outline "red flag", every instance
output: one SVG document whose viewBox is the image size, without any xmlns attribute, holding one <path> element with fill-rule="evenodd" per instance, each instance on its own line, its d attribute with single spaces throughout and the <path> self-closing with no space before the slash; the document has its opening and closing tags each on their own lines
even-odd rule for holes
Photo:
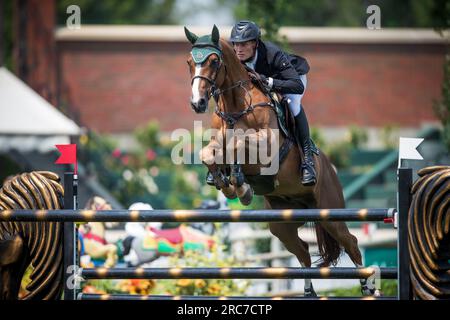
<svg viewBox="0 0 450 320">
<path fill-rule="evenodd" d="M 55 161 L 55 164 L 74 164 L 75 166 L 75 174 L 77 174 L 77 170 L 76 149 L 76 144 L 69 144 L 65 145 L 56 145 L 57 148 L 61 153 L 60 157 Z"/>
</svg>

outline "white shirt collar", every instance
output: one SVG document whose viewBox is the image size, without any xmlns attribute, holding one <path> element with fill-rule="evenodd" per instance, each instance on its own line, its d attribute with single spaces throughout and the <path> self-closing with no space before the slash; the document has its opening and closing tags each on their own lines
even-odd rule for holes
<svg viewBox="0 0 450 320">
<path fill-rule="evenodd" d="M 253 59 L 250 61 L 246 62 L 246 65 L 253 70 L 255 70 L 256 63 L 258 55 L 258 51 L 256 50 L 255 49 L 255 54 Z"/>
</svg>

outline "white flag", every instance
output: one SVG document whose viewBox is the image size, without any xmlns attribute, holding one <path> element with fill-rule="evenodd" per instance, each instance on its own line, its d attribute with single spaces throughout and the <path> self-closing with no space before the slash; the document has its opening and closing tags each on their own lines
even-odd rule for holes
<svg viewBox="0 0 450 320">
<path fill-rule="evenodd" d="M 415 149 L 425 140 L 422 138 L 406 138 L 400 137 L 399 148 L 399 155 L 398 168 L 400 168 L 402 159 L 406 159 L 423 160 L 423 158 L 419 152 Z"/>
</svg>

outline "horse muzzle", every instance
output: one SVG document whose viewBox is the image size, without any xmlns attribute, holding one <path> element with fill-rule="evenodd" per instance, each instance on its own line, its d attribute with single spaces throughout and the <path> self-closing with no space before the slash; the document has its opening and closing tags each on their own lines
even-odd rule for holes
<svg viewBox="0 0 450 320">
<path fill-rule="evenodd" d="M 207 109 L 208 105 L 208 103 L 207 99 L 203 98 L 200 98 L 198 101 L 194 102 L 193 103 L 192 99 L 190 103 L 192 108 L 196 113 L 205 113 Z"/>
</svg>

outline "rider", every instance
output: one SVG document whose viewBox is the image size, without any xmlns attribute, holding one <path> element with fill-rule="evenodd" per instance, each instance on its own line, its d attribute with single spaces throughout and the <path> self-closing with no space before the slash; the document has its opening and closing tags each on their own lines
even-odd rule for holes
<svg viewBox="0 0 450 320">
<path fill-rule="evenodd" d="M 278 92 L 288 99 L 289 103 L 289 108 L 294 117 L 296 126 L 296 137 L 304 154 L 304 160 L 301 166 L 302 171 L 302 185 L 314 185 L 316 182 L 316 176 L 312 151 L 312 144 L 310 138 L 308 121 L 301 103 L 307 83 L 306 75 L 310 69 L 306 59 L 295 55 L 287 54 L 274 44 L 270 42 L 261 40 L 261 33 L 259 28 L 254 22 L 242 20 L 233 26 L 230 39 L 235 52 L 240 61 L 256 73 L 249 72 L 249 74 L 253 80 L 259 80 L 269 89 Z M 208 178 L 212 179 L 211 174 Z"/>
</svg>

